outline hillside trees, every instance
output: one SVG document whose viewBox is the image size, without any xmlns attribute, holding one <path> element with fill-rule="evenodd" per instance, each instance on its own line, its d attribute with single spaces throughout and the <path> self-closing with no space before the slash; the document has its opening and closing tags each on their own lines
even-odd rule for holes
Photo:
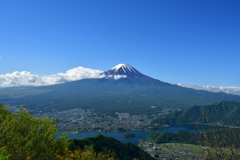
<svg viewBox="0 0 240 160">
<path fill-rule="evenodd" d="M 139 160 L 153 160 L 153 159 L 150 155 L 140 148 L 135 145 L 131 143 L 122 143 L 115 139 L 111 137 L 107 137 L 102 135 L 95 135 L 97 136 L 80 139 L 73 139 L 69 141 L 71 142 L 69 148 L 69 149 L 74 151 L 74 150 L 78 149 L 83 150 L 87 147 L 85 146 L 93 146 L 93 150 L 97 153 L 95 154 L 111 155 L 108 157 L 111 157 L 115 159 L 124 160 L 134 160 L 135 158 Z"/>
<path fill-rule="evenodd" d="M 54 124 L 55 119 L 41 118 L 35 118 L 28 113 L 25 108 L 20 108 L 20 112 L 16 114 L 7 110 L 8 107 L 4 104 L 0 104 L 0 148 L 4 147 L 6 149 L 5 154 L 10 155 L 10 159 L 17 160 L 26 159 L 26 157 L 30 157 L 35 160 L 42 159 L 40 160 L 49 159 L 54 159 L 57 154 L 64 154 L 64 148 L 68 147 L 68 140 L 66 139 L 66 135 L 61 137 L 56 140 L 53 140 L 58 132 L 58 130 Z"/>
</svg>

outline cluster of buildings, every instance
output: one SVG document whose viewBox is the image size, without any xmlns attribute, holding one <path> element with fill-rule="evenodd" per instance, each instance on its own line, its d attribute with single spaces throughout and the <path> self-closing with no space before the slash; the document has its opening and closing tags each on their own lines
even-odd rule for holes
<svg viewBox="0 0 240 160">
<path fill-rule="evenodd" d="M 36 117 L 47 117 L 50 119 L 55 118 L 57 119 L 56 124 L 60 129 L 60 130 L 74 132 L 79 132 L 77 133 L 84 132 L 96 131 L 99 132 L 118 132 L 134 130 L 147 130 L 150 125 L 150 119 L 148 119 L 146 115 L 131 115 L 128 113 L 115 113 L 115 116 L 109 115 L 111 114 L 98 113 L 93 110 L 87 109 L 89 110 L 84 110 L 80 108 L 76 108 L 78 109 L 63 110 L 65 111 L 52 110 L 51 112 L 39 112 L 33 115 Z"/>
</svg>

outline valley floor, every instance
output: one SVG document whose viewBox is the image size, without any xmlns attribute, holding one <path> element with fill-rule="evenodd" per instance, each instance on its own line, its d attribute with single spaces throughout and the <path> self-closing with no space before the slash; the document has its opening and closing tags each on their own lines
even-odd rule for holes
<svg viewBox="0 0 240 160">
<path fill-rule="evenodd" d="M 187 144 L 175 143 L 168 143 L 160 144 L 158 145 L 146 140 L 139 142 L 138 146 L 148 153 L 153 157 L 156 159 L 169 159 L 188 160 L 201 160 L 205 159 L 205 155 L 203 152 L 203 151 L 200 146 L 196 145 Z"/>
<path fill-rule="evenodd" d="M 56 124 L 60 129 L 61 130 L 73 132 L 77 133 L 86 132 L 96 131 L 99 132 L 123 132 L 133 130 L 147 130 L 151 129 L 151 123 L 150 125 L 151 120 L 145 115 L 131 115 L 128 113 L 117 113 L 116 111 L 115 115 L 111 115 L 102 113 L 98 113 L 92 110 L 75 109 L 71 109 L 71 110 L 60 111 L 54 110 L 51 112 L 41 112 L 34 115 L 36 117 L 40 117 L 57 118 L 57 120 Z"/>
</svg>

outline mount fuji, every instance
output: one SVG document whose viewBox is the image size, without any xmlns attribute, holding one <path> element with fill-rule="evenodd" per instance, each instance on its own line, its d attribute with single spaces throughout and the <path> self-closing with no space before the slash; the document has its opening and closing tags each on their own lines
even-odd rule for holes
<svg viewBox="0 0 240 160">
<path fill-rule="evenodd" d="M 7 103 L 14 105 L 20 105 L 24 103 L 28 104 L 28 108 L 43 110 L 50 110 L 54 109 L 63 110 L 75 108 L 93 109 L 100 112 L 111 112 L 109 113 L 121 112 L 135 114 L 155 114 L 159 112 L 164 108 L 187 108 L 196 105 L 206 105 L 222 101 L 236 101 L 240 102 L 240 96 L 223 93 L 214 93 L 206 91 L 187 88 L 161 81 L 147 76 L 141 73 L 133 67 L 127 64 L 120 64 L 104 72 L 101 72 L 99 78 L 85 79 L 58 84 L 54 85 L 34 87 L 2 88 L 0 90 L 0 102 Z"/>
<path fill-rule="evenodd" d="M 137 70 L 131 66 L 125 63 L 123 64 L 119 64 L 109 70 L 106 71 L 100 74 L 100 75 L 104 75 L 108 78 L 115 77 L 113 76 L 118 76 L 120 78 L 132 77 L 137 78 L 150 78 L 145 75 L 141 73 Z"/>
</svg>

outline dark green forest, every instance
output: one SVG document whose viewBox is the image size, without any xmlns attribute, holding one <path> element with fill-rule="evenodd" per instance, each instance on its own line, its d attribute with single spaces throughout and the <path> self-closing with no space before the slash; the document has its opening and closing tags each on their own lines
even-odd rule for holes
<svg viewBox="0 0 240 160">
<path fill-rule="evenodd" d="M 136 158 L 139 160 L 153 160 L 153 158 L 148 154 L 144 151 L 135 145 L 131 143 L 122 143 L 115 139 L 111 137 L 107 137 L 102 135 L 95 135 L 97 136 L 81 139 L 76 139 L 70 140 L 70 150 L 75 150 L 79 148 L 82 149 L 86 146 L 90 146 L 93 145 L 95 151 L 98 152 L 102 152 L 106 154 L 113 154 L 113 157 L 118 159 L 121 160 L 133 160 L 131 159 Z"/>
<path fill-rule="evenodd" d="M 182 143 L 193 144 L 197 144 L 196 134 L 186 131 L 178 131 L 174 133 L 166 132 L 156 132 L 149 135 L 148 138 L 149 139 L 155 143 L 157 144 L 166 143 Z"/>
<path fill-rule="evenodd" d="M 217 125 L 234 125 L 239 126 L 240 124 L 240 114 L 239 116 L 240 110 L 240 102 L 226 101 L 222 101 L 224 102 L 219 102 L 211 104 L 212 105 L 195 106 L 188 109 L 177 112 L 167 115 L 164 117 L 159 117 L 159 118 L 152 121 L 152 124 L 156 123 L 157 124 L 175 124 L 180 123 L 185 124 L 189 123 L 200 124 L 204 124 L 213 123 Z"/>
</svg>

